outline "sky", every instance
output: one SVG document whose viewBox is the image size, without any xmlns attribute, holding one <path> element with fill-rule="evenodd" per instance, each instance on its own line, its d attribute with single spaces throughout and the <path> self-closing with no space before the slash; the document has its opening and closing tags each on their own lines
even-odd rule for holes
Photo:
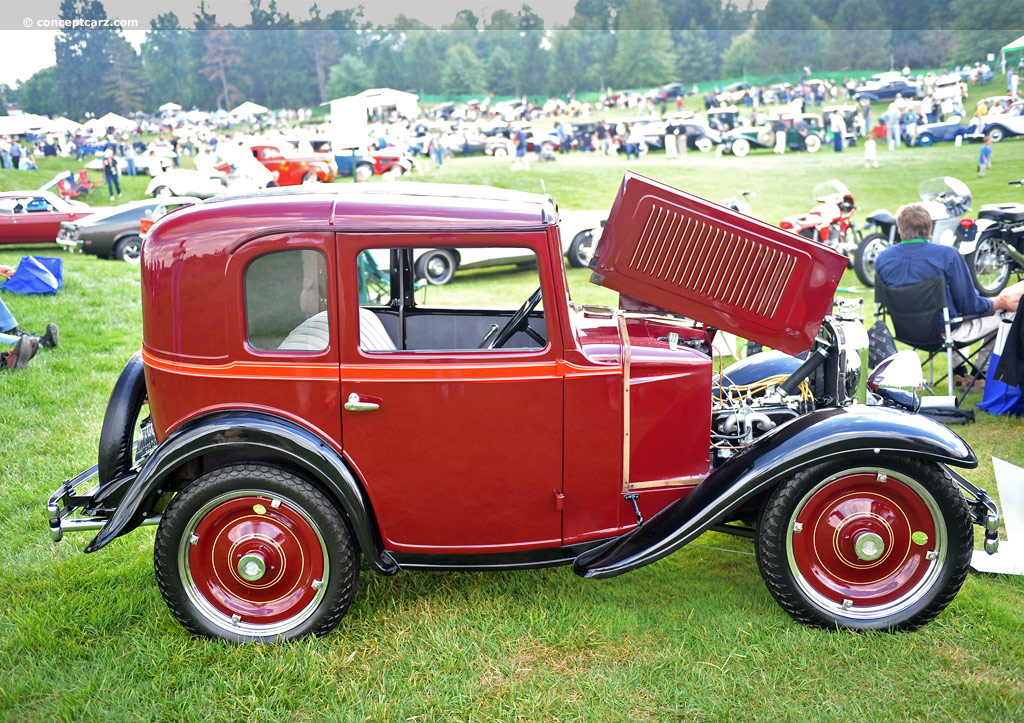
<svg viewBox="0 0 1024 723">
<path fill-rule="evenodd" d="M 59 15 L 59 0 L 0 0 L 0 83 L 13 86 L 43 68 L 54 64 L 55 21 Z M 469 9 L 485 19 L 497 8 L 515 12 L 522 7 L 524 0 L 365 0 L 361 2 L 321 0 L 277 0 L 278 10 L 299 18 L 307 17 L 309 9 L 316 1 L 323 16 L 336 9 L 344 9 L 364 5 L 364 18 L 375 24 L 387 24 L 401 13 L 435 26 L 451 22 L 458 10 Z M 150 20 L 158 14 L 174 11 L 184 26 L 190 26 L 200 0 L 161 0 L 157 2 L 141 2 L 137 0 L 104 0 L 108 18 L 123 21 L 123 34 L 137 49 L 144 40 Z M 207 0 L 206 9 L 224 24 L 244 25 L 249 19 L 250 5 L 248 0 Z M 546 26 L 563 25 L 571 18 L 576 0 L 525 0 L 530 7 L 545 19 Z"/>
</svg>

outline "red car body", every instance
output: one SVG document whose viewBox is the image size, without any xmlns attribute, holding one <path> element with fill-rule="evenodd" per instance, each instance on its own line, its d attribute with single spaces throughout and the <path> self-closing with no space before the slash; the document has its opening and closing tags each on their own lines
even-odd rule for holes
<svg viewBox="0 0 1024 723">
<path fill-rule="evenodd" d="M 280 186 L 298 185 L 302 183 L 317 182 L 329 183 L 335 179 L 336 173 L 334 166 L 330 159 L 319 156 L 286 156 L 277 146 L 267 145 L 253 145 L 251 149 L 255 158 L 268 169 L 279 174 L 276 183 Z"/>
<path fill-rule="evenodd" d="M 821 245 L 642 177 L 627 174 L 597 248 L 593 281 L 621 293 L 621 309 L 579 306 L 569 298 L 555 204 L 550 198 L 495 189 L 419 184 L 350 186 L 212 199 L 165 215 L 149 230 L 141 258 L 143 345 L 114 388 L 100 440 L 99 484 L 85 496 L 75 490 L 97 474 L 96 467 L 63 484 L 48 501 L 51 535 L 59 540 L 65 529 L 99 529 L 89 553 L 142 524 L 158 522 L 156 564 L 161 590 L 179 621 L 196 634 L 240 640 L 269 640 L 330 631 L 352 599 L 360 558 L 384 575 L 404 569 L 503 569 L 572 563 L 583 577 L 611 577 L 660 559 L 710 529 L 744 533 L 726 522 L 756 518 L 761 504 L 791 505 L 774 534 L 791 537 L 814 511 L 822 530 L 796 539 L 789 573 L 813 587 L 806 612 L 765 579 L 791 615 L 822 626 L 913 627 L 939 612 L 915 608 L 921 594 L 945 595 L 939 573 L 952 564 L 953 551 L 932 554 L 922 541 L 955 534 L 956 563 L 965 575 L 974 533 L 941 526 L 921 489 L 953 484 L 941 475 L 918 483 L 895 456 L 902 454 L 968 467 L 978 463 L 967 445 L 944 427 L 911 415 L 844 403 L 849 366 L 840 326 L 821 326 L 847 261 Z M 539 287 L 517 311 L 417 304 L 413 250 L 438 247 L 514 247 L 534 254 Z M 785 352 L 814 351 L 800 368 L 825 368 L 817 394 L 824 407 L 807 414 L 808 395 L 787 406 L 753 399 L 723 409 L 723 384 L 713 379 L 710 344 L 717 329 L 735 332 Z M 782 491 L 804 483 L 795 473 L 830 459 L 844 470 L 798 507 Z M 759 406 L 760 439 L 733 434 L 750 403 Z M 785 566 L 788 554 L 759 544 L 759 563 Z M 132 460 L 134 421 L 148 398 L 149 414 Z M 855 542 L 861 559 L 890 549 L 880 573 L 853 556 Z M 368 251 L 390 250 L 391 268 L 368 265 Z M 876 612 L 894 603 L 902 619 Z M 824 573 L 816 556 L 831 556 Z M 97 517 L 72 520 L 79 509 Z"/>
<path fill-rule="evenodd" d="M 51 193 L 42 191 L 12 191 L 0 193 L 0 244 L 45 243 L 55 243 L 62 223 L 79 219 L 92 213 L 92 209 L 87 206 L 68 202 Z"/>
</svg>

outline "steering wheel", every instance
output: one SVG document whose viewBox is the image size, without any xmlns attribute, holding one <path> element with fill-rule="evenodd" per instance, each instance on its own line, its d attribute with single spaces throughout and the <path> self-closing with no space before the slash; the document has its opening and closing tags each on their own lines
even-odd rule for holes
<svg viewBox="0 0 1024 723">
<path fill-rule="evenodd" d="M 519 331 L 523 331 L 532 339 L 542 346 L 546 345 L 546 339 L 528 325 L 529 316 L 535 309 L 542 299 L 542 289 L 538 287 L 500 330 L 492 337 L 488 334 L 484 338 L 481 344 L 482 348 L 490 349 L 501 348 Z"/>
</svg>

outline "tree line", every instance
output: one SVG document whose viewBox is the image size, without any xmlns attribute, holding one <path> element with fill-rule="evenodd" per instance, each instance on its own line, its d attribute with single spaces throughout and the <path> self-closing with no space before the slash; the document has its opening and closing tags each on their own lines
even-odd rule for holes
<svg viewBox="0 0 1024 723">
<path fill-rule="evenodd" d="M 1015 37 L 1024 9 L 1024 0 L 932 0 L 927 5 L 896 0 L 770 0 L 759 10 L 748 0 L 580 0 L 567 24 L 552 28 L 526 3 L 516 12 L 498 9 L 484 19 L 470 10 L 460 10 L 450 22 L 437 27 L 401 14 L 386 26 L 367 22 L 360 7 L 325 13 L 314 3 L 304 19 L 278 10 L 275 0 L 250 0 L 250 21 L 242 27 L 222 24 L 202 0 L 190 18 L 181 19 L 171 11 L 153 18 L 139 53 L 117 30 L 78 27 L 61 32 L 55 40 L 56 62 L 13 88 L 0 88 L 8 102 L 16 101 L 28 112 L 84 117 L 86 113 L 133 112 L 173 100 L 186 108 L 230 108 L 247 99 L 272 107 L 308 107 L 370 87 L 390 87 L 425 94 L 560 95 L 617 88 L 646 88 L 677 81 L 688 85 L 718 78 L 818 70 L 859 71 L 908 65 L 917 69 L 977 61 Z M 61 0 L 60 18 L 107 19 L 101 0 Z"/>
</svg>

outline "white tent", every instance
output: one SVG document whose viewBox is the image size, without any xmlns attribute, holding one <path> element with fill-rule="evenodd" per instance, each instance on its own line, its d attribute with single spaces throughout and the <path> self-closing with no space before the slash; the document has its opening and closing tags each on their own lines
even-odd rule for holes
<svg viewBox="0 0 1024 723">
<path fill-rule="evenodd" d="M 112 128 L 123 131 L 132 130 L 137 127 L 137 123 L 113 112 L 109 112 L 102 117 L 88 121 L 85 125 L 89 128 L 99 132 L 103 132 L 108 128 Z"/>
<path fill-rule="evenodd" d="M 356 96 L 363 99 L 369 111 L 380 109 L 395 108 L 399 114 L 408 118 L 416 118 L 419 114 L 418 95 L 388 88 L 367 89 Z"/>
<path fill-rule="evenodd" d="M 1001 48 L 1001 53 L 1002 71 L 1006 73 L 1006 53 L 1011 52 L 1024 51 L 1024 35 L 1011 42 Z"/>
<path fill-rule="evenodd" d="M 21 115 L 0 116 L 0 135 L 20 135 L 28 133 L 32 131 L 43 132 L 48 130 L 51 123 L 48 117 L 31 114 L 19 114 Z"/>
<path fill-rule="evenodd" d="M 268 108 L 262 105 L 247 100 L 229 112 L 228 116 L 238 119 L 251 119 L 263 114 L 270 112 Z"/>
<path fill-rule="evenodd" d="M 182 106 L 173 102 L 169 102 L 159 105 L 158 110 L 166 114 L 170 114 L 175 113 L 182 110 Z"/>
<path fill-rule="evenodd" d="M 59 117 L 51 120 L 48 130 L 51 132 L 63 133 L 68 132 L 74 133 L 78 129 L 82 127 L 82 124 L 65 117 Z"/>
</svg>

